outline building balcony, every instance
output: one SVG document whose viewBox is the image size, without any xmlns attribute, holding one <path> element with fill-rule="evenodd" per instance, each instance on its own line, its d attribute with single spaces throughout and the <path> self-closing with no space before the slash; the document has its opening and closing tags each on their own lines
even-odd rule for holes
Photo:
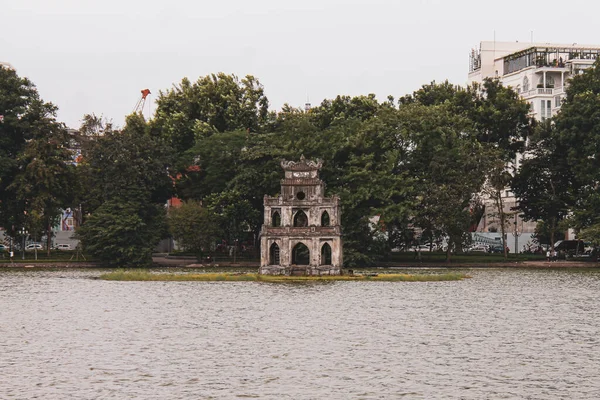
<svg viewBox="0 0 600 400">
<path fill-rule="evenodd" d="M 520 93 L 523 98 L 529 98 L 537 96 L 553 96 L 557 95 L 564 94 L 564 87 L 559 87 L 555 88 L 537 88 L 527 91 L 523 91 Z"/>
<path fill-rule="evenodd" d="M 571 72 L 571 70 L 568 65 L 562 64 L 560 65 L 550 65 L 538 66 L 534 71 L 534 73 L 538 74 L 542 74 L 545 72 L 550 72 L 554 73 L 556 72 L 567 73 Z"/>
</svg>

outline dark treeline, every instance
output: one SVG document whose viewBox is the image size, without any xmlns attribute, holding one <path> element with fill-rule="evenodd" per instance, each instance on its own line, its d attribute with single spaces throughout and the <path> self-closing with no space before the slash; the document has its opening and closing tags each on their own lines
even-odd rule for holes
<svg viewBox="0 0 600 400">
<path fill-rule="evenodd" d="M 447 258 L 467 240 L 469 228 L 477 221 L 482 195 L 499 200 L 498 219 L 505 221 L 500 193 L 509 185 L 521 201 L 524 218 L 542 221 L 550 234 L 570 224 L 592 241 L 598 239 L 598 158 L 600 74 L 598 66 L 572 79 L 563 109 L 553 121 L 537 124 L 531 119 L 529 104 L 495 80 L 464 88 L 447 83 L 431 83 L 397 101 L 391 97 L 380 103 L 374 96 L 338 96 L 306 111 L 285 105 L 278 113 L 269 110 L 264 88 L 256 78 L 219 74 L 203 77 L 192 83 L 187 79 L 158 95 L 156 114 L 149 122 L 139 115 L 129 115 L 122 130 L 93 115 L 85 116 L 76 140 L 82 149 L 82 160 L 77 166 L 71 165 L 68 152 L 73 140 L 55 120 L 55 107 L 41 101 L 32 83 L 7 69 L 0 69 L 0 115 L 6 115 L 0 126 L 0 225 L 16 238 L 24 227 L 29 232 L 49 231 L 63 207 L 83 207 L 83 225 L 77 229 L 85 250 L 112 265 L 147 265 L 157 240 L 171 234 L 189 250 L 200 252 L 222 242 L 254 244 L 261 227 L 263 195 L 277 195 L 282 174 L 281 159 L 318 158 L 325 162 L 321 175 L 329 192 L 342 198 L 345 260 L 348 266 L 366 265 L 419 236 L 422 243 L 447 239 Z M 166 216 L 164 204 L 174 194 L 186 203 Z M 517 174 L 507 168 L 517 153 L 528 154 Z"/>
</svg>

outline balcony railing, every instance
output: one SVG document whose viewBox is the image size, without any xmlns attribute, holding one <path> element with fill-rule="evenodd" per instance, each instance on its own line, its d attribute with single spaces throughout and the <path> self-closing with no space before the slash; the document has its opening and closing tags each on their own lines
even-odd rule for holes
<svg viewBox="0 0 600 400">
<path fill-rule="evenodd" d="M 537 95 L 556 95 L 564 93 L 564 88 L 562 87 L 558 87 L 560 88 L 537 88 L 527 91 L 523 91 L 520 93 L 522 97 L 529 97 Z"/>
</svg>

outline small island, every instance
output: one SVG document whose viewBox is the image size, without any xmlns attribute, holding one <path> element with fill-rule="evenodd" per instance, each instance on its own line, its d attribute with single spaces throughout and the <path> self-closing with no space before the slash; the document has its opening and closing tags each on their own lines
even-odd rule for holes
<svg viewBox="0 0 600 400">
<path fill-rule="evenodd" d="M 418 282 L 441 281 L 455 281 L 470 278 L 469 276 L 463 273 L 453 272 L 437 274 L 418 274 L 386 273 L 370 273 L 337 275 L 307 276 L 273 275 L 268 275 L 252 273 L 156 273 L 143 269 L 127 270 L 121 269 L 100 275 L 99 279 L 115 281 L 202 281 L 206 282 L 221 281 L 240 281 L 263 282 L 293 282 L 346 281 L 369 281 L 392 282 Z"/>
</svg>

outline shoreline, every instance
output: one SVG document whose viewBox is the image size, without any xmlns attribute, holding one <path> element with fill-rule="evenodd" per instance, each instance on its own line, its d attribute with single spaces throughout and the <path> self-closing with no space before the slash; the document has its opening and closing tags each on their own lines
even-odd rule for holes
<svg viewBox="0 0 600 400">
<path fill-rule="evenodd" d="M 434 262 L 381 262 L 371 267 L 351 268 L 357 270 L 372 268 L 381 269 L 408 268 L 446 268 L 450 269 L 455 268 L 535 268 L 542 269 L 565 268 L 585 268 L 589 269 L 600 268 L 600 262 L 567 261 L 563 260 L 550 262 L 543 260 L 541 261 L 523 261 L 479 263 L 468 263 L 460 262 L 456 263 Z M 189 258 L 185 259 L 168 258 L 162 256 L 158 257 L 153 257 L 153 264 L 151 268 L 178 268 L 201 269 L 224 268 L 259 268 L 259 262 L 248 262 L 222 263 L 216 262 L 203 264 Z M 104 266 L 98 262 L 71 262 L 67 261 L 47 262 L 42 261 L 36 262 L 32 261 L 30 262 L 0 263 L 0 270 L 40 268 L 38 269 L 51 268 L 110 268 Z"/>
</svg>

